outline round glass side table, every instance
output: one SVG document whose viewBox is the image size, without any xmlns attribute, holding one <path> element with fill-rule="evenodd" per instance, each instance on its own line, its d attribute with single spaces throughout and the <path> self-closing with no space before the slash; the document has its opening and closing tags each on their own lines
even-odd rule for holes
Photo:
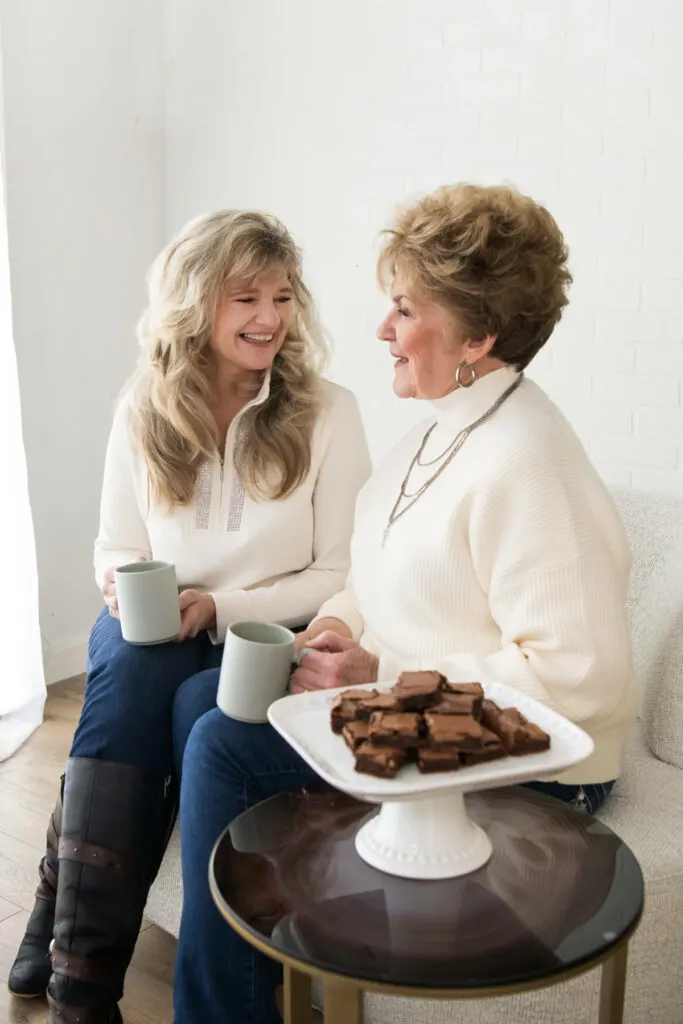
<svg viewBox="0 0 683 1024">
<path fill-rule="evenodd" d="M 445 881 L 413 881 L 382 874 L 361 860 L 354 847 L 355 832 L 378 809 L 323 786 L 285 793 L 258 804 L 233 821 L 216 844 L 210 866 L 210 884 L 215 901 L 226 920 L 248 943 L 285 965 L 284 1010 L 286 1024 L 308 1024 L 311 1016 L 311 977 L 323 979 L 325 1024 L 362 1024 L 364 991 L 427 998 L 477 998 L 533 990 L 554 984 L 602 965 L 598 1024 L 622 1024 L 628 941 L 637 927 L 643 907 L 643 876 L 634 855 L 618 836 L 595 819 L 548 797 L 518 787 L 470 795 L 470 814 L 492 839 L 493 857 L 483 868 L 469 875 Z"/>
</svg>

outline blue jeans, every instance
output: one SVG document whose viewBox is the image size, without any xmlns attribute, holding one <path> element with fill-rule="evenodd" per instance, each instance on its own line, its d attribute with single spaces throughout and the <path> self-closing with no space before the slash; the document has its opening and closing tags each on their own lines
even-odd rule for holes
<svg viewBox="0 0 683 1024">
<path fill-rule="evenodd" d="M 245 943 L 224 921 L 211 898 L 208 883 L 208 862 L 215 841 L 231 820 L 251 806 L 275 794 L 309 784 L 318 778 L 270 725 L 253 725 L 236 722 L 215 708 L 204 715 L 193 728 L 185 750 L 180 809 L 184 898 L 174 984 L 174 1024 L 282 1024 L 273 996 L 281 976 L 281 966 Z"/>
<path fill-rule="evenodd" d="M 546 794 L 569 804 L 578 810 L 582 810 L 592 814 L 597 812 L 611 792 L 615 784 L 614 780 L 603 783 L 578 785 L 567 785 L 554 782 L 535 782 L 527 783 L 524 787 Z"/>
<path fill-rule="evenodd" d="M 104 610 L 96 621 L 89 639 L 85 700 L 73 741 L 70 756 L 76 758 L 92 758 L 133 765 L 154 774 L 171 773 L 181 763 L 185 741 L 195 720 L 216 703 L 217 675 L 213 673 L 213 694 L 203 691 L 201 704 L 191 700 L 184 701 L 190 719 L 177 722 L 177 737 L 173 729 L 173 710 L 176 694 L 183 683 L 203 670 L 220 664 L 223 647 L 212 645 L 206 633 L 180 643 L 169 643 L 147 647 L 130 645 L 123 640 L 119 623 Z"/>
<path fill-rule="evenodd" d="M 279 964 L 247 945 L 224 921 L 213 902 L 208 885 L 208 865 L 212 848 L 225 827 L 243 811 L 270 796 L 317 781 L 316 775 L 270 725 L 250 725 L 231 720 L 215 707 L 198 720 L 191 732 L 185 748 L 180 805 L 184 901 L 174 981 L 175 1024 L 282 1024 L 273 996 L 282 973 Z M 200 707 L 204 696 L 217 691 L 217 673 L 208 671 L 193 680 L 188 680 L 176 696 L 175 719 L 186 728 L 191 715 L 191 706 Z M 598 787 L 581 787 L 534 783 L 532 787 L 575 803 L 580 791 L 590 791 L 597 810 Z"/>
</svg>

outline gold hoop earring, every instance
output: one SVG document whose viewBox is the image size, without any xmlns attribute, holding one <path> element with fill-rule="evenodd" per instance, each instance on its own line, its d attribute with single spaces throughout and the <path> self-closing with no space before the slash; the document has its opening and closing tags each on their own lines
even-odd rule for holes
<svg viewBox="0 0 683 1024">
<path fill-rule="evenodd" d="M 460 388 L 468 388 L 472 386 L 477 378 L 476 367 L 472 364 L 470 364 L 464 359 L 457 367 L 455 375 L 456 382 Z M 469 379 L 465 382 L 462 378 L 462 372 L 464 368 L 468 369 L 470 373 Z"/>
</svg>

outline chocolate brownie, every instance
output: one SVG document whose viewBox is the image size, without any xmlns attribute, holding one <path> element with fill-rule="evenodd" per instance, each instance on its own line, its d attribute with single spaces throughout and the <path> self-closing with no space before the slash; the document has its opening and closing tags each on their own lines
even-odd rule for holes
<svg viewBox="0 0 683 1024">
<path fill-rule="evenodd" d="M 539 726 L 535 723 L 527 722 L 525 729 L 525 735 L 523 743 L 511 750 L 511 754 L 515 755 L 519 755 L 531 753 L 542 752 L 550 748 L 550 736 Z"/>
<path fill-rule="evenodd" d="M 444 750 L 451 749 L 459 751 L 472 750 L 479 750 L 483 745 L 483 733 L 482 726 L 471 717 L 463 715 L 449 715 L 437 714 L 429 711 L 424 714 L 430 748 L 434 750 Z"/>
<path fill-rule="evenodd" d="M 407 759 L 407 751 L 396 747 L 381 746 L 368 742 L 364 742 L 355 751 L 356 762 L 355 767 L 356 771 L 374 775 L 383 778 L 394 778 Z"/>
<path fill-rule="evenodd" d="M 498 717 L 496 731 L 509 753 L 514 756 L 543 751 L 550 747 L 550 737 L 537 725 L 528 721 L 524 715 L 515 708 L 506 708 Z"/>
<path fill-rule="evenodd" d="M 401 711 L 420 711 L 430 707 L 440 699 L 440 685 L 445 679 L 439 672 L 425 671 L 403 672 L 391 691 L 397 700 Z"/>
<path fill-rule="evenodd" d="M 497 724 L 499 718 L 502 712 L 499 706 L 489 699 L 484 699 L 482 703 L 481 716 L 481 721 L 484 726 L 497 734 L 498 733 Z"/>
<path fill-rule="evenodd" d="M 336 734 L 340 734 L 345 724 L 354 720 L 356 716 L 357 703 L 353 700 L 344 699 L 341 694 L 335 701 L 332 707 L 330 716 L 332 729 Z"/>
<path fill-rule="evenodd" d="M 356 717 L 360 720 L 364 720 L 368 721 L 374 712 L 390 712 L 399 710 L 398 702 L 394 696 L 390 693 L 378 693 L 373 697 L 358 701 L 356 705 Z"/>
<path fill-rule="evenodd" d="M 484 700 L 482 710 L 482 723 L 499 737 L 509 754 L 517 756 L 544 751 L 550 747 L 550 737 L 537 725 L 528 721 L 524 715 L 516 708 L 508 708 L 503 710 L 492 701 Z"/>
<path fill-rule="evenodd" d="M 376 712 L 371 715 L 369 726 L 370 739 L 375 744 L 405 748 L 416 747 L 420 741 L 421 725 L 421 716 L 416 713 L 386 713 Z"/>
<path fill-rule="evenodd" d="M 378 691 L 374 688 L 369 690 L 358 688 L 350 688 L 342 691 L 339 695 L 340 698 L 357 702 L 373 698 L 378 695 Z"/>
<path fill-rule="evenodd" d="M 369 724 L 364 721 L 355 720 L 345 724 L 342 730 L 342 735 L 348 747 L 354 752 L 359 745 L 369 739 Z"/>
<path fill-rule="evenodd" d="M 497 735 L 483 726 L 483 744 L 480 750 L 461 752 L 461 764 L 468 765 L 486 762 L 501 758 L 507 755 L 507 751 Z"/>
<path fill-rule="evenodd" d="M 483 699 L 484 697 L 484 691 L 481 683 L 477 682 L 458 683 L 444 680 L 442 684 L 442 688 L 445 692 L 455 694 L 468 694 Z"/>
<path fill-rule="evenodd" d="M 482 699 L 474 694 L 458 694 L 446 692 L 442 692 L 439 701 L 429 709 L 431 713 L 445 714 L 468 715 L 478 718 L 481 713 Z"/>
<path fill-rule="evenodd" d="M 519 756 L 549 749 L 550 737 L 515 708 L 502 709 L 483 695 L 481 683 L 455 683 L 448 681 L 438 672 L 404 672 L 390 691 L 380 692 L 376 689 L 349 688 L 336 696 L 331 712 L 331 724 L 335 733 L 341 733 L 345 742 L 354 755 L 356 770 L 382 778 L 394 779 L 403 765 L 416 762 L 421 773 L 452 771 L 464 766 L 487 762 L 509 755 Z"/>
<path fill-rule="evenodd" d="M 461 756 L 457 751 L 453 750 L 438 751 L 428 748 L 418 750 L 417 755 L 418 768 L 419 772 L 423 774 L 442 771 L 450 771 L 457 770 L 461 762 Z"/>
</svg>

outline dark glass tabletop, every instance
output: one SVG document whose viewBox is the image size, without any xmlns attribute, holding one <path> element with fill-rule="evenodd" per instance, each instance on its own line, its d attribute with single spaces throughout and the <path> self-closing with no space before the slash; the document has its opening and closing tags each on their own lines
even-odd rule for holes
<svg viewBox="0 0 683 1024">
<path fill-rule="evenodd" d="M 353 840 L 360 825 L 379 809 L 322 786 L 279 795 L 245 812 L 228 827 L 216 846 L 210 871 L 214 898 L 226 918 L 276 957 L 290 957 L 311 968 L 381 984 L 452 990 L 516 985 L 564 972 L 603 956 L 635 927 L 643 907 L 643 877 L 636 858 L 618 836 L 595 819 L 548 797 L 516 787 L 469 796 L 469 814 L 490 835 L 494 854 L 486 866 L 469 875 L 445 881 L 412 881 L 390 876 L 370 867 L 357 855 Z"/>
</svg>

